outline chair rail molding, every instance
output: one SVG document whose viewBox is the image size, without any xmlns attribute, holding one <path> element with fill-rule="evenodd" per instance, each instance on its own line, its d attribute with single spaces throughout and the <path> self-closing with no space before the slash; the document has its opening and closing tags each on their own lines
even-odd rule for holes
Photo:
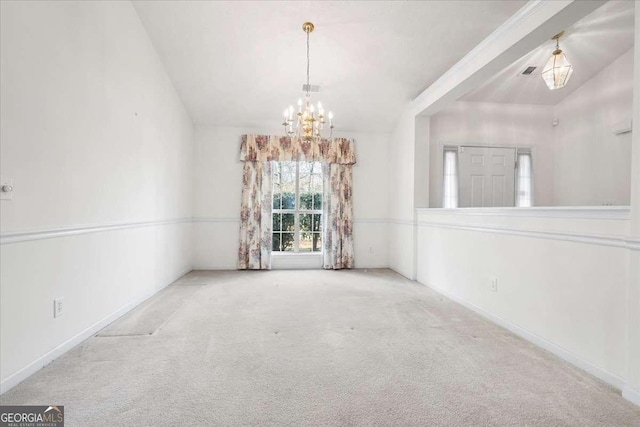
<svg viewBox="0 0 640 427">
<path fill-rule="evenodd" d="M 169 224 L 192 223 L 192 217 L 177 217 L 179 218 L 120 222 L 97 224 L 90 224 L 70 226 L 54 227 L 43 229 L 8 232 L 0 234 L 0 245 L 16 243 L 37 240 L 66 237 L 76 235 L 93 233 L 147 227 L 169 225 Z"/>
<path fill-rule="evenodd" d="M 588 233 L 570 232 L 545 231 L 522 228 L 490 226 L 477 224 L 459 224 L 435 222 L 419 220 L 417 222 L 418 227 L 424 227 L 448 229 L 477 232 L 507 235 L 532 238 L 547 239 L 578 243 L 606 246 L 634 250 L 640 250 L 640 239 L 634 238 L 630 236 L 612 235 L 605 235 Z"/>
<path fill-rule="evenodd" d="M 193 217 L 192 220 L 195 223 L 239 223 L 240 221 L 240 217 Z"/>
<path fill-rule="evenodd" d="M 534 207 L 528 208 L 510 207 L 488 208 L 420 208 L 416 209 L 417 215 L 448 215 L 485 216 L 518 217 L 545 218 L 570 219 L 591 219 L 614 220 L 631 220 L 631 211 L 629 206 L 596 206 L 588 207 Z"/>
</svg>

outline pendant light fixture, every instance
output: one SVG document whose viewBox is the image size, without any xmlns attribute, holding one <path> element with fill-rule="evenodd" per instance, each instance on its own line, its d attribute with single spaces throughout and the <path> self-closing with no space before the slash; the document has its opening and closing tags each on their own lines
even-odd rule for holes
<svg viewBox="0 0 640 427">
<path fill-rule="evenodd" d="M 291 137 L 300 138 L 305 141 L 309 141 L 322 138 L 322 133 L 328 117 L 330 134 L 329 138 L 331 137 L 333 128 L 333 116 L 331 112 L 325 118 L 324 109 L 319 101 L 315 109 L 312 103 L 310 92 L 311 87 L 309 78 L 310 72 L 309 36 L 314 30 L 314 24 L 310 22 L 305 22 L 302 27 L 307 39 L 307 56 L 306 83 L 303 87 L 304 95 L 304 99 L 299 99 L 297 103 L 298 109 L 297 114 L 292 105 L 284 110 L 284 120 L 283 125 L 287 134 Z"/>
<path fill-rule="evenodd" d="M 556 48 L 546 64 L 541 74 L 549 90 L 555 90 L 564 87 L 568 82 L 573 72 L 573 68 L 566 56 L 560 48 L 559 45 L 559 40 L 565 32 L 563 31 L 554 36 L 551 40 L 556 40 Z"/>
</svg>

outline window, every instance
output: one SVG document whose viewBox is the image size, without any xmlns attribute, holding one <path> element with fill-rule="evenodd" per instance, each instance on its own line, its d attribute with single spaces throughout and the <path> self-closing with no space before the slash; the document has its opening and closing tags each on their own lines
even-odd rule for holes
<svg viewBox="0 0 640 427">
<path fill-rule="evenodd" d="M 273 216 L 272 225 L 273 229 L 272 250 L 282 252 L 320 252 L 322 248 L 322 207 L 323 185 L 322 168 L 320 162 L 295 162 L 273 162 Z"/>
<path fill-rule="evenodd" d="M 521 207 L 529 207 L 533 206 L 532 175 L 532 160 L 531 151 L 519 149 L 517 153 L 517 191 L 516 206 Z"/>
<path fill-rule="evenodd" d="M 454 148 L 445 148 L 444 153 L 444 160 L 443 193 L 443 208 L 458 208 L 458 182 L 457 159 L 457 150 Z"/>
</svg>

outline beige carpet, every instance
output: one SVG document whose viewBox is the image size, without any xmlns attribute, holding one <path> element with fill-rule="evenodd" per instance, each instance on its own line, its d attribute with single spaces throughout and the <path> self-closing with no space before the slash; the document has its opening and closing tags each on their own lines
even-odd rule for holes
<svg viewBox="0 0 640 427">
<path fill-rule="evenodd" d="M 153 298 L 146 301 L 135 309 L 126 314 L 119 319 L 100 331 L 97 336 L 105 337 L 109 336 L 148 335 L 155 333 L 179 310 L 181 306 L 188 302 L 193 294 L 200 289 L 203 285 L 191 285 L 183 284 L 179 286 L 169 286 L 162 290 Z"/>
<path fill-rule="evenodd" d="M 111 327 L 111 331 L 142 331 L 145 335 L 96 336 L 83 343 L 0 398 L 2 404 L 64 404 L 68 426 L 210 426 L 221 425 L 324 426 L 486 426 L 640 426 L 640 411 L 605 384 L 426 288 L 386 270 L 351 271 L 192 272 L 171 286 L 202 285 L 183 292 L 169 290 Z M 165 319 L 157 318 L 164 303 L 161 298 L 171 298 Z M 184 297 L 177 304 L 175 295 Z"/>
</svg>

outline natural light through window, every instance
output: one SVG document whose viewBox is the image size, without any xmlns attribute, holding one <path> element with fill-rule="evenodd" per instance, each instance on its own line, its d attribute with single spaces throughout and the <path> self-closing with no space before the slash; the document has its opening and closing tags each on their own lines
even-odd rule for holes
<svg viewBox="0 0 640 427">
<path fill-rule="evenodd" d="M 322 207 L 323 185 L 322 168 L 320 162 L 273 162 L 273 229 L 272 250 L 278 252 L 320 252 L 322 248 Z"/>
<path fill-rule="evenodd" d="M 530 207 L 533 205 L 532 186 L 532 160 L 530 152 L 518 152 L 517 165 L 517 193 L 516 206 L 521 207 Z"/>
<path fill-rule="evenodd" d="M 458 192 L 457 151 L 450 149 L 446 149 L 444 152 L 444 174 L 443 197 L 443 208 L 458 208 Z"/>
</svg>

